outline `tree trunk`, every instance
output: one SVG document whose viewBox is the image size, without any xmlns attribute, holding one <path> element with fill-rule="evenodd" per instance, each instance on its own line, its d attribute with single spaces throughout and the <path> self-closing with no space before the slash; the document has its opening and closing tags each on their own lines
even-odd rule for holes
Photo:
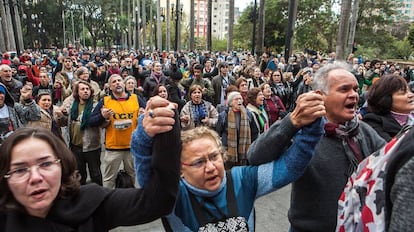
<svg viewBox="0 0 414 232">
<path fill-rule="evenodd" d="M 235 8 L 234 1 L 236 0 L 229 0 L 229 16 L 228 33 L 227 50 L 229 52 L 233 50 L 233 41 L 234 23 L 234 6 Z"/>
<path fill-rule="evenodd" d="M 284 57 L 286 61 L 287 63 L 291 55 L 292 54 L 293 40 L 294 31 L 295 27 L 295 23 L 297 15 L 298 0 L 290 0 L 289 3 L 289 10 L 288 21 L 287 32 L 285 40 L 285 46 Z"/>
<path fill-rule="evenodd" d="M 127 28 L 128 26 L 127 38 L 128 42 L 127 43 L 128 45 L 128 49 L 132 47 L 132 37 L 133 31 L 131 27 L 131 2 L 130 2 L 131 0 L 128 0 L 127 3 L 128 4 L 127 9 L 127 25 L 128 23 Z M 135 0 L 132 0 L 133 1 Z"/>
<path fill-rule="evenodd" d="M 147 50 L 146 39 L 146 28 L 147 24 L 146 17 L 146 1 L 144 0 L 142 2 L 142 32 L 143 36 L 142 43 L 144 51 L 146 48 Z"/>
<path fill-rule="evenodd" d="M 256 44 L 255 46 L 256 41 L 256 37 L 257 29 L 256 30 L 257 22 L 257 16 L 256 18 L 257 12 L 257 0 L 254 0 L 253 9 L 253 15 L 252 13 L 253 21 L 253 30 L 251 42 L 251 55 L 255 56 L 255 52 Z"/>
<path fill-rule="evenodd" d="M 212 51 L 212 0 L 208 0 L 208 8 L 207 25 L 207 36 L 206 40 L 207 44 L 206 43 L 207 47 L 206 49 L 209 51 Z"/>
<path fill-rule="evenodd" d="M 149 6 L 149 44 L 150 48 L 148 48 L 152 51 L 153 47 L 154 49 L 153 42 L 153 16 L 152 1 Z"/>
<path fill-rule="evenodd" d="M 190 21 L 189 19 L 190 24 L 189 45 L 190 52 L 191 50 L 192 52 L 195 48 L 195 41 L 194 35 L 195 25 L 194 18 L 195 20 L 195 15 L 194 6 L 195 8 L 194 0 L 190 0 Z"/>
<path fill-rule="evenodd" d="M 348 41 L 347 52 L 348 54 L 353 52 L 353 49 L 355 37 L 356 26 L 358 18 L 359 6 L 360 0 L 353 0 L 352 9 L 351 21 L 350 25 Z"/>
<path fill-rule="evenodd" d="M 342 0 L 341 7 L 341 17 L 339 25 L 338 35 L 337 37 L 336 54 L 336 58 L 339 60 L 344 60 L 345 56 L 345 51 L 344 53 L 348 33 L 349 23 L 349 18 L 352 1 L 353 0 Z"/>
<path fill-rule="evenodd" d="M 170 8 L 170 0 L 167 0 L 166 5 L 166 50 L 169 51 L 171 50 L 171 40 L 170 25 L 171 21 Z"/>
<path fill-rule="evenodd" d="M 6 50 L 10 51 L 11 50 L 15 50 L 15 45 L 14 41 L 13 28 L 11 20 L 10 10 L 9 6 L 9 2 L 8 0 L 4 0 L 0 3 L 1 5 L 1 10 L 0 12 L 1 16 L 2 26 L 5 43 Z"/>
<path fill-rule="evenodd" d="M 264 44 L 264 37 L 265 19 L 265 0 L 260 0 L 259 11 L 258 20 L 259 18 L 257 34 L 256 49 L 256 55 L 258 56 L 262 54 L 264 49 L 263 50 Z"/>
<path fill-rule="evenodd" d="M 13 6 L 12 10 L 14 11 L 15 23 L 16 27 L 15 28 L 17 37 L 16 46 L 17 47 L 21 50 L 25 49 L 24 48 L 23 36 L 21 22 L 20 17 L 17 0 L 12 0 L 13 4 Z M 20 51 L 18 51 L 17 52 L 20 56 Z"/>
<path fill-rule="evenodd" d="M 141 45 L 141 41 L 140 37 L 141 33 L 140 32 L 140 20 L 141 16 L 140 7 L 140 0 L 137 0 L 137 6 L 136 4 L 137 9 L 136 14 L 136 45 L 136 49 L 142 49 Z"/>
<path fill-rule="evenodd" d="M 6 49 L 5 41 L 5 37 L 2 38 L 4 39 L 0 39 L 0 51 L 5 51 Z M 3 29 L 3 25 L 2 25 L 3 20 L 1 20 L 2 22 L 0 22 L 0 35 L 6 36 L 5 35 L 5 33 Z M 0 13 L 2 19 L 4 17 L 1 15 L 1 11 Z"/>
<path fill-rule="evenodd" d="M 157 39 L 157 49 L 162 50 L 162 39 L 161 22 L 160 5 L 160 0 L 157 0 L 157 7 L 156 11 L 157 15 L 157 29 L 156 33 Z"/>
</svg>

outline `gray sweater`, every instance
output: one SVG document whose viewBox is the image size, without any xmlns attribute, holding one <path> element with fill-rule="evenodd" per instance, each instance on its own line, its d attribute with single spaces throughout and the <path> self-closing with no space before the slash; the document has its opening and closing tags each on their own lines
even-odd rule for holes
<svg viewBox="0 0 414 232">
<path fill-rule="evenodd" d="M 315 149 L 315 154 L 303 176 L 297 181 L 293 183 L 291 195 L 291 204 L 288 215 L 293 231 L 303 231 L 330 232 L 335 230 L 337 218 L 338 200 L 347 182 L 348 178 L 347 171 L 350 164 L 340 139 L 335 137 L 325 137 L 321 138 Z M 370 152 L 370 154 L 363 154 L 364 158 L 385 145 L 385 141 L 369 126 L 363 122 L 360 122 L 359 129 L 359 133 L 363 134 Z"/>
<path fill-rule="evenodd" d="M 414 184 L 414 157 L 413 157 L 406 163 L 405 163 L 397 173 L 395 179 L 391 192 L 390 197 L 393 204 L 390 221 L 389 228 L 388 232 L 412 231 L 414 224 Z"/>
<path fill-rule="evenodd" d="M 328 232 L 335 231 L 336 225 L 338 202 L 339 197 L 343 190 L 348 179 L 347 171 L 350 164 L 340 139 L 335 137 L 329 137 L 323 136 L 315 148 L 315 153 L 303 175 L 297 181 L 292 184 L 291 201 L 290 209 L 288 215 L 291 226 L 293 231 L 303 231 Z M 359 127 L 359 132 L 365 140 L 369 150 L 371 153 L 377 150 L 386 143 L 371 127 L 361 121 Z M 251 164 L 257 164 L 267 160 L 265 156 L 274 150 L 270 145 L 270 140 L 267 144 L 262 141 L 262 145 L 257 143 L 249 149 L 249 153 L 256 154 L 250 157 Z M 371 154 L 362 154 L 366 157 Z M 265 137 L 271 137 L 271 134 Z"/>
</svg>

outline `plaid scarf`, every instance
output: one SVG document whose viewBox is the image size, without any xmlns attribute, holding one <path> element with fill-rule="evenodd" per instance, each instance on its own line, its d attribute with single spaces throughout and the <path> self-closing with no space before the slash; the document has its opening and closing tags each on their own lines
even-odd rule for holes
<svg viewBox="0 0 414 232">
<path fill-rule="evenodd" d="M 343 125 L 334 124 L 334 123 L 327 122 L 324 127 L 325 131 L 325 135 L 329 137 L 336 137 L 342 140 L 342 144 L 344 148 L 345 152 L 350 163 L 347 173 L 346 173 L 348 177 L 357 169 L 358 165 L 366 156 L 370 155 L 369 151 L 368 146 L 365 141 L 362 137 L 361 133 L 359 133 L 359 123 L 357 118 L 355 115 L 354 119 L 347 122 Z"/>
<path fill-rule="evenodd" d="M 243 106 L 240 112 L 240 123 L 238 128 L 236 120 L 236 113 L 230 107 L 228 114 L 228 161 L 235 162 L 239 162 L 241 158 L 245 160 L 247 151 L 251 143 L 251 135 L 248 116 L 246 110 Z"/>
</svg>

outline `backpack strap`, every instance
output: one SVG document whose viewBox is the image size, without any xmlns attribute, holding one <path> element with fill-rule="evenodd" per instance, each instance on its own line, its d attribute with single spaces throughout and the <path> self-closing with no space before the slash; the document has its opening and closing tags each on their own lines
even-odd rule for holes
<svg viewBox="0 0 414 232">
<path fill-rule="evenodd" d="M 390 198 L 391 189 L 393 185 L 395 180 L 395 176 L 402 166 L 404 166 L 406 162 L 412 158 L 414 154 L 412 152 L 412 141 L 414 130 L 409 130 L 413 127 L 410 125 L 402 128 L 400 132 L 395 136 L 400 140 L 400 144 L 398 150 L 390 158 L 386 168 L 386 174 L 384 182 L 385 200 L 385 207 L 384 211 L 385 217 L 385 228 L 387 231 L 390 222 L 391 214 L 393 205 Z M 403 147 L 400 146 L 403 145 Z"/>
</svg>

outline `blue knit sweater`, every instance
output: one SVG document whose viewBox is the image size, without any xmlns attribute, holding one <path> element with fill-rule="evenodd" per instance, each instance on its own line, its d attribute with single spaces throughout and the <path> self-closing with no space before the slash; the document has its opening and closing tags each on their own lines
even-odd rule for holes
<svg viewBox="0 0 414 232">
<path fill-rule="evenodd" d="M 314 148 L 323 133 L 322 124 L 320 119 L 311 125 L 304 128 L 298 132 L 294 138 L 293 143 L 286 151 L 275 151 L 282 153 L 278 159 L 268 163 L 257 166 L 247 166 L 235 167 L 231 169 L 231 173 L 234 184 L 234 190 L 238 208 L 239 214 L 248 219 L 257 198 L 276 190 L 294 181 L 301 176 L 312 156 Z M 218 190 L 213 192 L 199 189 L 191 185 L 184 179 L 180 179 L 179 191 L 175 209 L 167 218 L 170 225 L 173 231 L 198 231 L 199 225 L 189 198 L 189 192 L 193 193 L 198 200 L 207 197 L 214 200 L 220 209 L 227 213 L 226 190 L 226 178 L 224 178 L 222 183 Z M 140 186 L 144 186 L 148 179 L 151 161 L 151 138 L 145 132 L 142 126 L 142 118 L 141 118 L 137 129 L 133 134 L 131 145 L 131 151 L 135 159 L 136 173 Z M 290 117 L 285 117 L 284 122 L 287 126 L 272 127 L 268 130 L 291 130 L 279 133 L 284 136 L 298 130 L 291 125 Z M 212 205 L 207 204 L 206 206 L 219 216 L 216 208 Z M 250 231 L 253 231 L 253 224 L 249 223 Z M 280 141 L 287 141 L 285 138 Z M 266 136 L 265 132 L 262 136 Z"/>
</svg>

